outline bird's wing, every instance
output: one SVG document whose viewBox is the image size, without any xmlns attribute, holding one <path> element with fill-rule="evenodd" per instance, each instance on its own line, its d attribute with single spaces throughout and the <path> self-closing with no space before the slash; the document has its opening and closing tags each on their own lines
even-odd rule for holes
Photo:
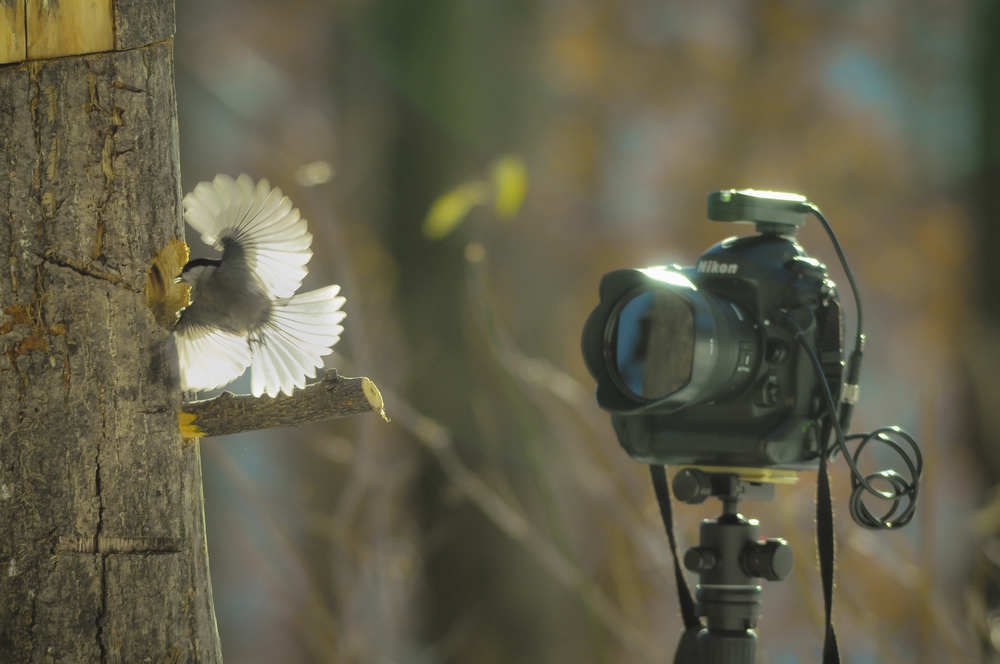
<svg viewBox="0 0 1000 664">
<path fill-rule="evenodd" d="M 247 265 L 265 290 L 274 298 L 290 298 L 299 287 L 303 278 L 308 272 L 306 265 L 312 255 L 311 248 L 312 236 L 307 230 L 307 225 L 289 199 L 276 187 L 272 189 L 266 179 L 262 179 L 255 185 L 248 175 L 242 174 L 235 180 L 226 175 L 218 175 L 213 182 L 202 182 L 183 199 L 184 215 L 188 223 L 201 233 L 205 242 L 223 251 L 227 242 L 236 242 L 243 251 Z"/>
<path fill-rule="evenodd" d="M 185 324 L 183 316 L 173 331 L 178 354 L 182 390 L 210 390 L 226 385 L 242 375 L 251 362 L 251 354 L 247 339 L 221 330 L 198 325 Z"/>
<path fill-rule="evenodd" d="M 290 395 L 295 387 L 304 387 L 306 378 L 315 376 L 316 368 L 324 366 L 322 357 L 332 352 L 332 346 L 339 341 L 343 328 L 340 324 L 346 314 L 341 309 L 346 299 L 339 295 L 339 286 L 333 285 L 276 302 L 268 321 L 265 325 L 251 334 L 249 339 L 252 356 L 251 391 L 256 396 L 266 393 L 272 397 L 282 391 Z"/>
</svg>

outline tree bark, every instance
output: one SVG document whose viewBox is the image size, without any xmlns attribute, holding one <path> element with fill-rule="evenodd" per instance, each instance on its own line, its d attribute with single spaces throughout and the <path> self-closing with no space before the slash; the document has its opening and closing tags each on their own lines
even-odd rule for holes
<svg viewBox="0 0 1000 664">
<path fill-rule="evenodd" d="M 172 50 L 173 2 L 121 3 L 114 14 L 116 51 L 0 66 L 0 134 L 7 180 L 0 188 L 0 521 L 0 662 L 220 662 L 221 657 L 213 607 L 205 536 L 198 442 L 184 442 L 178 429 L 180 395 L 176 363 L 169 355 L 168 331 L 156 323 L 143 294 L 150 262 L 158 249 L 183 236 Z M 56 15 L 70 1 L 42 5 Z"/>
</svg>

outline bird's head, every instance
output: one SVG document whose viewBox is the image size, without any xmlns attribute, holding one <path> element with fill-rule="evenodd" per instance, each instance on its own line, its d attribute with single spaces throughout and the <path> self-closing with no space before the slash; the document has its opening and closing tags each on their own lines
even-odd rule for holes
<svg viewBox="0 0 1000 664">
<path fill-rule="evenodd" d="M 184 266 L 180 275 L 175 279 L 175 283 L 186 283 L 193 289 L 201 282 L 210 276 L 219 265 L 221 261 L 213 259 L 199 258 L 190 261 Z"/>
</svg>

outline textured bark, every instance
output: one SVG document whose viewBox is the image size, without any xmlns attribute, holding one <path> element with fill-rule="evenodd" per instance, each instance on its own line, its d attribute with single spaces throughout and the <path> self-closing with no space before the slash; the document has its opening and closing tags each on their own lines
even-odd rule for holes
<svg viewBox="0 0 1000 664">
<path fill-rule="evenodd" d="M 115 46 L 117 50 L 126 50 L 164 41 L 172 37 L 175 27 L 175 15 L 174 0 L 114 0 L 114 22 Z"/>
<path fill-rule="evenodd" d="M 168 331 L 158 326 L 142 295 L 148 268 L 156 251 L 184 233 L 178 210 L 180 193 L 171 43 L 166 40 L 148 48 L 0 67 L 0 134 L 7 182 L 0 186 L 0 528 L 0 662 L 221 662 L 213 608 L 204 529 L 198 444 L 183 442 L 177 427 L 180 396 L 175 361 L 168 356 Z"/>
<path fill-rule="evenodd" d="M 192 434 L 200 436 L 218 436 L 272 428 L 287 427 L 368 412 L 379 412 L 385 417 L 382 398 L 374 384 L 367 378 L 347 378 L 338 376 L 335 368 L 327 371 L 322 381 L 288 395 L 253 397 L 248 395 L 236 396 L 228 392 L 212 399 L 185 403 L 181 411 L 195 417 L 184 425 L 190 426 Z"/>
</svg>

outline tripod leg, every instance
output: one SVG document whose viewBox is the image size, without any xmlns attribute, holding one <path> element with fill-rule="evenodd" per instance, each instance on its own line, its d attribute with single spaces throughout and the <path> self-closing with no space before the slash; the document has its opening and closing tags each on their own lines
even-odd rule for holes
<svg viewBox="0 0 1000 664">
<path fill-rule="evenodd" d="M 690 628 L 683 632 L 675 653 L 673 664 L 696 664 L 700 661 L 698 658 L 698 635 L 702 628 L 700 624 Z"/>
<path fill-rule="evenodd" d="M 739 632 L 729 632 L 713 630 L 704 630 L 699 635 L 697 643 L 697 664 L 756 664 L 756 648 L 757 638 L 754 632 L 750 630 Z"/>
</svg>

